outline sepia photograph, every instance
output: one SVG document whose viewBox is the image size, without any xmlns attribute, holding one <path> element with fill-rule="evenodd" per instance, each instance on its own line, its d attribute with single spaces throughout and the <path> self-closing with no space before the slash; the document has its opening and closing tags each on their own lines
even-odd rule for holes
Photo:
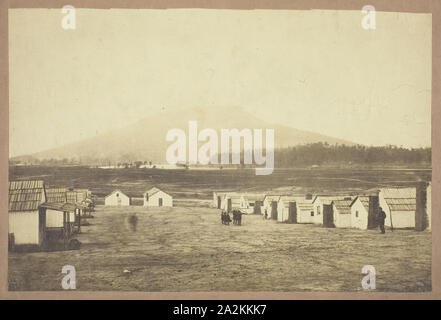
<svg viewBox="0 0 441 320">
<path fill-rule="evenodd" d="M 49 8 L 9 8 L 7 16 L 8 82 L 8 149 L 7 284 L 8 292 L 82 291 L 99 292 L 172 292 L 379 293 L 432 293 L 432 170 L 432 22 L 432 12 L 385 11 L 368 3 L 356 9 L 337 9 L 121 8 L 86 8 L 68 4 Z"/>
</svg>

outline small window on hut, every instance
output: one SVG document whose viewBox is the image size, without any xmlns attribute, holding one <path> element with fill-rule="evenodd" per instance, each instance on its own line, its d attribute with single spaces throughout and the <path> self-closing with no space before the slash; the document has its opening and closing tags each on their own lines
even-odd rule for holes
<svg viewBox="0 0 441 320">
<path fill-rule="evenodd" d="M 358 219 L 359 215 L 359 213 L 358 209 L 355 213 L 355 215 Z"/>
<path fill-rule="evenodd" d="M 119 193 L 116 193 L 116 197 L 119 197 Z"/>
<path fill-rule="evenodd" d="M 312 212 L 310 214 L 312 218 L 314 215 L 314 211 L 310 211 Z"/>
</svg>

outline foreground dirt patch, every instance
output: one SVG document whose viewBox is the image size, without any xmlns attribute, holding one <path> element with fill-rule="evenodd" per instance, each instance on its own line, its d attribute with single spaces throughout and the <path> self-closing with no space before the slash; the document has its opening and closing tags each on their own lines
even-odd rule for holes
<svg viewBox="0 0 441 320">
<path fill-rule="evenodd" d="M 364 231 L 348 229 L 328 229 L 311 225 L 280 224 L 274 221 L 262 220 L 261 216 L 243 216 L 243 226 L 225 226 L 221 224 L 219 210 L 201 207 L 147 208 L 137 207 L 115 208 L 100 206 L 89 226 L 85 226 L 78 238 L 83 244 L 80 250 L 68 251 L 9 254 L 9 290 L 61 290 L 61 267 L 68 264 L 75 266 L 77 274 L 77 290 L 186 291 L 361 291 L 361 268 L 368 264 L 375 266 L 377 274 L 377 291 L 431 291 L 431 233 L 406 230 L 397 230 L 381 235 L 376 231 Z"/>
</svg>

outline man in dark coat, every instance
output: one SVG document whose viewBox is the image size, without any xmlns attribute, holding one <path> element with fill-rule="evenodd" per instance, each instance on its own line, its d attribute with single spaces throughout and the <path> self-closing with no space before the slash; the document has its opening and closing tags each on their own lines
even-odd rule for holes
<svg viewBox="0 0 441 320">
<path fill-rule="evenodd" d="M 379 208 L 378 221 L 381 232 L 383 234 L 385 233 L 385 229 L 384 225 L 385 225 L 386 214 L 380 206 Z"/>
</svg>

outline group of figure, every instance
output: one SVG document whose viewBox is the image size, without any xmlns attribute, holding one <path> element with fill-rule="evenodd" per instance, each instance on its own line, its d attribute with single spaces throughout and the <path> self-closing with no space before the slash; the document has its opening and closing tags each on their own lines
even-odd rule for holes
<svg viewBox="0 0 441 320">
<path fill-rule="evenodd" d="M 242 216 L 242 212 L 239 210 L 233 210 L 232 212 L 233 216 L 233 220 L 231 220 L 231 218 L 228 212 L 222 210 L 221 217 L 222 224 L 229 225 L 231 221 L 232 221 L 234 225 L 241 225 Z"/>
</svg>

